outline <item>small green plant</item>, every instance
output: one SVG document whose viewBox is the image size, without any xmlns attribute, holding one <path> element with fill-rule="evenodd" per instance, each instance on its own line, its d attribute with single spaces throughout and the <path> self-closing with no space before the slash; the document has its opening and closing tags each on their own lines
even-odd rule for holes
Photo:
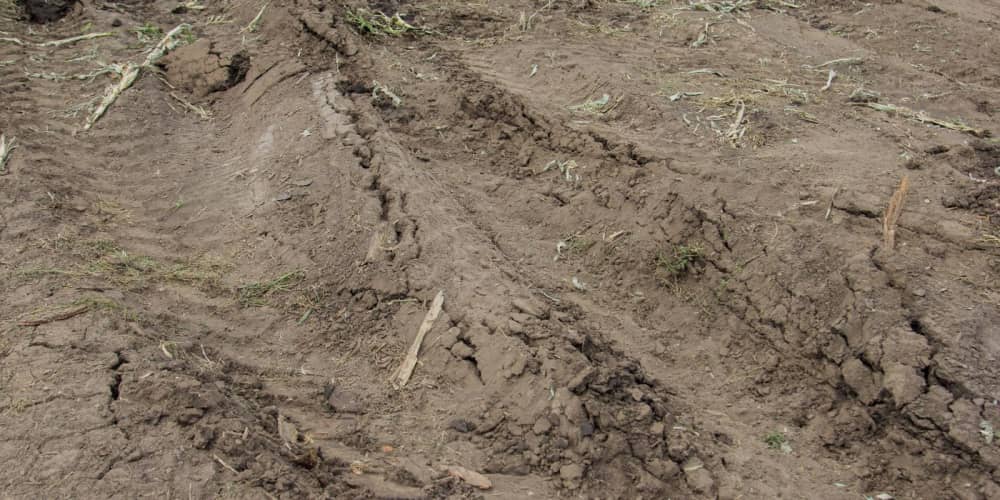
<svg viewBox="0 0 1000 500">
<path fill-rule="evenodd" d="M 238 300 L 243 307 L 249 307 L 262 305 L 266 297 L 271 295 L 276 292 L 285 291 L 289 290 L 293 285 L 305 278 L 304 272 L 298 270 L 287 273 L 268 281 L 250 283 L 239 287 L 237 290 Z"/>
<path fill-rule="evenodd" d="M 147 22 L 144 25 L 131 29 L 136 35 L 140 43 L 144 44 L 149 43 L 157 42 L 163 37 L 163 33 L 161 29 Z"/>
<path fill-rule="evenodd" d="M 657 257 L 657 266 L 665 271 L 670 275 L 674 277 L 678 277 L 688 272 L 697 261 L 702 258 L 703 252 L 700 247 L 693 245 L 676 245 L 670 253 L 662 252 Z"/>
<path fill-rule="evenodd" d="M 783 433 L 775 431 L 768 434 L 764 437 L 764 441 L 769 448 L 778 450 L 783 448 L 787 443 L 787 439 Z"/>
<path fill-rule="evenodd" d="M 345 18 L 351 24 L 361 33 L 376 36 L 401 36 L 407 34 L 433 34 L 432 30 L 412 25 L 405 20 L 398 12 L 391 17 L 380 11 L 370 11 L 366 9 L 347 10 Z"/>
</svg>

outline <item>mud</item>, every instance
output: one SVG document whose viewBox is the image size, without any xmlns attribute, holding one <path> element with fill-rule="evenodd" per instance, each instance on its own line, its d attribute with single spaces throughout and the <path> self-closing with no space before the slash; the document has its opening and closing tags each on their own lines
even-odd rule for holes
<svg viewBox="0 0 1000 500">
<path fill-rule="evenodd" d="M 726 12 L 630 2 L 270 2 L 255 27 L 259 4 L 126 3 L 110 9 L 87 4 L 42 29 L 5 17 L 0 30 L 32 42 L 76 36 L 83 26 L 115 36 L 56 46 L 1 44 L 0 132 L 17 140 L 0 183 L 2 365 L 3 493 L 9 497 L 147 495 L 198 498 L 865 498 L 994 498 L 1000 496 L 998 387 L 1000 238 L 996 141 L 857 104 L 856 89 L 947 123 L 996 130 L 996 48 L 984 43 L 1000 25 L 1000 9 L 961 3 L 757 2 Z M 139 61 L 157 40 L 138 26 L 169 30 L 184 21 L 194 28 L 184 44 L 140 76 L 90 132 L 80 128 L 113 74 L 82 77 L 101 63 Z M 445 308 L 424 340 L 414 377 L 399 391 L 390 382 L 437 292 L 445 292 Z M 378 36 L 355 25 L 359 9 L 380 10 L 426 32 Z M 910 180 L 893 248 L 884 248 L 882 215 L 902 176 Z"/>
</svg>

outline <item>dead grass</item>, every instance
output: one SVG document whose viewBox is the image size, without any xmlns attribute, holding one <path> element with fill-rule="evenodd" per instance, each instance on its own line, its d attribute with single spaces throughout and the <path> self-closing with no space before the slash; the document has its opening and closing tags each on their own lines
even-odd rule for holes
<svg viewBox="0 0 1000 500">
<path fill-rule="evenodd" d="M 377 37 L 387 36 L 422 35 L 433 34 L 434 31 L 426 28 L 415 26 L 405 21 L 399 13 L 389 16 L 382 12 L 361 8 L 347 11 L 345 18 L 349 24 L 353 25 L 360 33 Z"/>
<path fill-rule="evenodd" d="M 875 102 L 865 102 L 860 105 L 891 114 L 901 116 L 921 122 L 961 132 L 968 133 L 979 138 L 989 137 L 991 134 L 989 130 L 971 127 L 967 125 L 960 120 L 946 120 L 937 118 L 930 116 L 925 112 L 891 104 L 882 104 Z"/>
<path fill-rule="evenodd" d="M 66 250 L 78 260 L 75 265 L 64 267 L 38 267 L 19 270 L 16 274 L 22 277 L 31 279 L 46 276 L 57 276 L 73 280 L 86 278 L 104 280 L 127 289 L 142 289 L 152 283 L 174 282 L 194 286 L 207 291 L 217 291 L 222 289 L 221 279 L 229 266 L 218 260 L 209 257 L 165 263 L 145 255 L 131 254 L 110 240 L 77 241 L 67 238 L 52 243 L 61 250 Z"/>
<path fill-rule="evenodd" d="M 301 271 L 297 270 L 289 272 L 270 280 L 250 283 L 240 286 L 237 290 L 238 301 L 242 307 L 251 307 L 263 305 L 266 299 L 276 293 L 290 290 L 293 286 L 302 281 L 305 277 L 305 273 Z"/>
</svg>

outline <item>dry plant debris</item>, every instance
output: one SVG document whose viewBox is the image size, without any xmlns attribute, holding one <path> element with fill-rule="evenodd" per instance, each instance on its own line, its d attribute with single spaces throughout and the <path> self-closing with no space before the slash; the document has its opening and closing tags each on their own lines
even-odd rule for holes
<svg viewBox="0 0 1000 500">
<path fill-rule="evenodd" d="M 926 112 L 912 109 L 903 106 L 899 106 L 891 104 L 882 104 L 874 102 L 864 102 L 863 105 L 876 110 L 909 118 L 920 122 L 930 124 L 949 129 L 970 134 L 977 137 L 989 137 L 991 134 L 989 130 L 980 128 L 975 128 L 956 121 L 945 120 L 929 116 Z"/>
<path fill-rule="evenodd" d="M 83 129 L 88 131 L 99 120 L 122 93 L 130 87 L 139 76 L 142 69 L 151 67 L 165 55 L 186 41 L 184 35 L 190 32 L 191 26 L 187 24 L 180 24 L 165 35 L 157 45 L 149 52 L 141 65 L 129 62 L 122 64 L 113 64 L 109 66 L 115 73 L 120 75 L 119 81 L 115 84 L 108 86 L 101 101 L 88 119 Z"/>
<path fill-rule="evenodd" d="M 415 339 L 400 366 L 392 377 L 391 381 L 394 388 L 399 389 L 403 388 L 408 382 L 416 366 L 420 349 L 424 338 L 430 330 L 441 311 L 444 299 L 444 292 L 442 289 L 434 298 L 426 315 L 419 328 Z"/>
<path fill-rule="evenodd" d="M 909 181 L 907 176 L 903 176 L 899 186 L 890 199 L 883 218 L 883 227 L 884 247 L 888 250 L 893 250 L 895 242 L 895 228 L 902 211 L 904 199 L 909 187 Z"/>
<path fill-rule="evenodd" d="M 9 142 L 4 134 L 0 134 L 0 174 L 5 173 L 7 164 L 11 153 L 16 147 L 14 138 L 12 136 Z"/>
</svg>

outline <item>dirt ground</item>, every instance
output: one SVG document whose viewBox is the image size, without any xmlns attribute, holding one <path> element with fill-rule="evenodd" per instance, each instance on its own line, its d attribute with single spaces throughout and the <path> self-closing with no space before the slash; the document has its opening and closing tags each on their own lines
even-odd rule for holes
<svg viewBox="0 0 1000 500">
<path fill-rule="evenodd" d="M 0 10 L 0 189 L 0 496 L 7 498 L 659 498 L 1000 499 L 1000 140 L 1000 8 L 997 0 L 754 1 L 532 0 L 322 1 L 2 0 Z M 438 291 L 445 306 L 424 340 L 412 379 L 398 390 L 391 382 Z M 132 68 L 136 78 L 95 121 L 102 99 Z"/>
</svg>

